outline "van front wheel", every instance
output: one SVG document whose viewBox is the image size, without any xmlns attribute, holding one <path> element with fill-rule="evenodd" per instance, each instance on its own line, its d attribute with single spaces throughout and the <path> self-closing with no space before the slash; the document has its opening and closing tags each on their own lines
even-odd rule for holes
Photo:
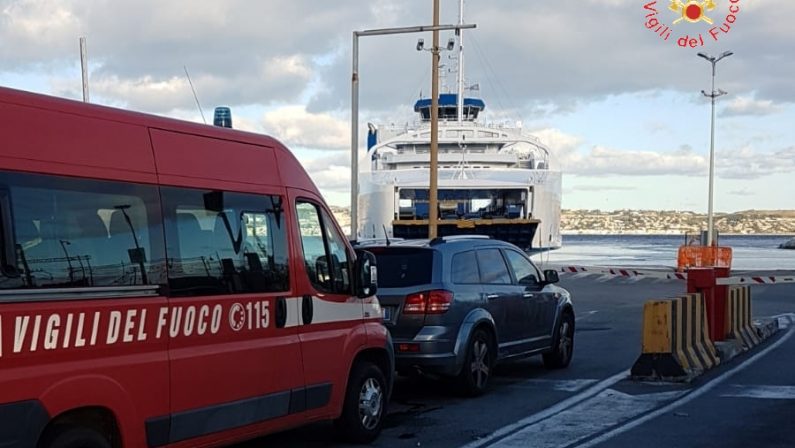
<svg viewBox="0 0 795 448">
<path fill-rule="evenodd" d="M 353 366 L 346 390 L 342 415 L 335 422 L 335 427 L 339 436 L 347 441 L 355 443 L 368 443 L 374 440 L 380 432 L 382 427 L 387 405 L 386 399 L 387 395 L 387 386 L 384 374 L 375 364 L 368 362 L 358 362 Z"/>
<path fill-rule="evenodd" d="M 51 433 L 40 445 L 46 448 L 111 448 L 110 442 L 100 433 L 90 428 L 71 426 L 64 426 Z"/>
</svg>

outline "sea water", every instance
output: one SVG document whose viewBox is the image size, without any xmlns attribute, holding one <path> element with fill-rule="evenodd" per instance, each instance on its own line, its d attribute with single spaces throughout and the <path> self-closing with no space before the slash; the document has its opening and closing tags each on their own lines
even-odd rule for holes
<svg viewBox="0 0 795 448">
<path fill-rule="evenodd" d="M 588 266 L 676 268 L 678 248 L 684 243 L 684 237 L 673 235 L 564 235 L 562 248 L 533 255 L 533 261 L 568 266 Z M 719 245 L 733 248 L 733 257 L 732 268 L 738 270 L 795 270 L 795 250 L 778 249 L 779 245 L 789 240 L 792 236 L 778 236 L 726 235 L 719 238 Z"/>
</svg>

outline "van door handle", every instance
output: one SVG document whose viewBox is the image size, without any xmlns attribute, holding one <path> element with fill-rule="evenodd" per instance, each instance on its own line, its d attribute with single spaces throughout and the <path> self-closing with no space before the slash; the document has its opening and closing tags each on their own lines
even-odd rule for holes
<svg viewBox="0 0 795 448">
<path fill-rule="evenodd" d="M 312 323 L 313 317 L 313 303 L 312 296 L 308 295 L 304 295 L 302 299 L 302 317 L 303 323 L 307 325 Z"/>
<path fill-rule="evenodd" d="M 276 327 L 279 328 L 284 328 L 286 324 L 287 316 L 287 312 L 286 299 L 283 297 L 278 297 L 276 300 L 276 313 L 275 311 Z"/>
<path fill-rule="evenodd" d="M 486 297 L 489 300 L 491 300 L 499 298 L 501 296 L 498 294 L 487 294 Z"/>
<path fill-rule="evenodd" d="M 523 298 L 533 298 L 535 296 L 534 293 L 526 292 L 523 293 Z"/>
</svg>

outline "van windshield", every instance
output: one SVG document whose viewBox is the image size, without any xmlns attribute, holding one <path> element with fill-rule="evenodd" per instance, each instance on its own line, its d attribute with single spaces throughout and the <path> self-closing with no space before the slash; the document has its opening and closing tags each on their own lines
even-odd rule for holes
<svg viewBox="0 0 795 448">
<path fill-rule="evenodd" d="M 378 272 L 378 288 L 396 288 L 413 286 L 431 283 L 432 277 L 433 250 L 418 248 L 390 248 L 380 247 L 366 249 L 376 255 Z"/>
</svg>

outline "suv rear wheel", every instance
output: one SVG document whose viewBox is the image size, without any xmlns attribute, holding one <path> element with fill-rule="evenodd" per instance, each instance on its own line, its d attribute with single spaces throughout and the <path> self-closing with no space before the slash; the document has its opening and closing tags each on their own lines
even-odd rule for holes
<svg viewBox="0 0 795 448">
<path fill-rule="evenodd" d="M 551 351 L 543 354 L 543 359 L 545 367 L 552 369 L 557 369 L 566 368 L 570 363 L 573 355 L 574 343 L 574 320 L 573 316 L 569 311 L 562 314 L 560 321 L 556 330 L 553 347 Z"/>
<path fill-rule="evenodd" d="M 494 362 L 493 346 L 491 337 L 484 329 L 480 328 L 475 331 L 470 339 L 464 364 L 459 376 L 459 380 L 462 393 L 469 396 L 477 396 L 482 394 L 486 390 Z"/>
</svg>

